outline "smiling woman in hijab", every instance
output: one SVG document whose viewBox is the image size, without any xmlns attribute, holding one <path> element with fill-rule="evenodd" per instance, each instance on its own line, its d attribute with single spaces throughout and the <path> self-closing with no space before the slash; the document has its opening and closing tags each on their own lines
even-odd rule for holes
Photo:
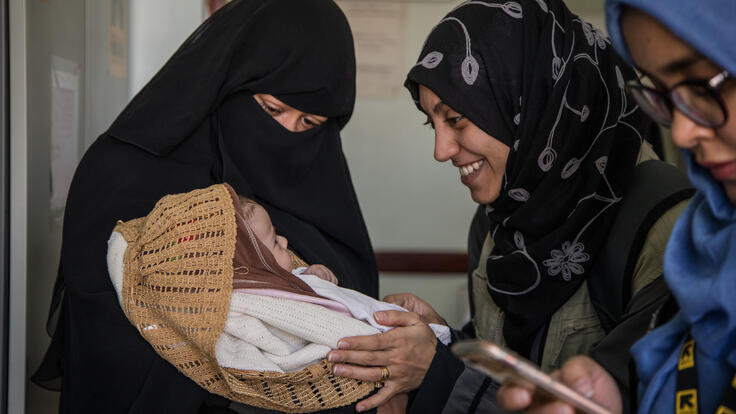
<svg viewBox="0 0 736 414">
<path fill-rule="evenodd" d="M 641 413 L 736 413 L 736 299 L 736 150 L 736 51 L 732 43 L 736 36 L 736 3 L 730 0 L 717 0 L 706 2 L 638 0 L 606 0 L 607 22 L 614 46 L 642 73 L 641 79 L 629 82 L 630 93 L 655 120 L 671 128 L 672 141 L 683 150 L 690 179 L 697 192 L 673 230 L 664 258 L 664 277 L 673 295 L 652 320 L 654 329 L 632 347 L 639 383 L 637 399 L 623 401 L 616 385 L 600 366 L 588 358 L 576 358 L 563 366 L 560 374 L 563 381 L 616 412 L 630 403 Z M 499 396 L 508 409 L 521 410 L 532 401 L 527 391 L 505 386 Z M 547 405 L 536 404 L 532 412 L 572 413 L 572 408 L 558 401 Z"/>
<path fill-rule="evenodd" d="M 661 259 L 666 240 L 690 193 L 678 191 L 657 207 L 645 207 L 642 227 L 617 216 L 624 205 L 647 205 L 646 198 L 635 195 L 630 184 L 641 173 L 637 166 L 668 169 L 686 185 L 683 175 L 657 159 L 646 140 L 654 125 L 625 93 L 624 82 L 635 78 L 634 72 L 615 52 L 606 36 L 570 12 L 560 0 L 476 1 L 462 2 L 433 28 L 405 84 L 435 134 L 435 160 L 452 162 L 474 201 L 480 204 L 481 219 L 472 230 L 479 232 L 478 252 L 470 266 L 472 335 L 506 346 L 541 366 L 546 371 L 552 371 L 573 355 L 593 353 L 612 366 L 628 367 L 628 345 L 637 335 L 637 327 L 619 325 L 624 320 L 646 326 L 652 305 L 662 298 Z M 493 411 L 493 390 L 496 385 L 470 370 L 416 326 L 402 327 L 376 337 L 344 339 L 331 360 L 375 366 L 362 368 L 342 363 L 334 368 L 344 375 L 366 380 L 380 379 L 380 366 L 387 366 L 391 377 L 384 388 L 362 405 L 369 407 L 394 393 L 418 388 L 411 405 L 412 412 L 429 412 L 444 406 L 445 412 Z M 611 254 L 609 238 L 616 227 L 633 226 L 638 238 L 617 247 L 629 269 L 619 278 L 611 277 L 603 264 Z M 412 295 L 398 295 L 388 299 L 419 313 L 426 321 L 443 323 L 430 306 Z M 620 313 L 613 318 L 599 302 L 616 301 Z M 411 350 L 411 359 L 397 344 Z M 410 318 L 396 313 L 386 318 Z M 668 187 L 662 181 L 653 187 Z M 610 292 L 598 287 L 611 285 Z"/>
<path fill-rule="evenodd" d="M 339 275 L 341 286 L 377 296 L 377 272 L 371 246 L 341 147 L 340 131 L 352 114 L 355 97 L 355 62 L 352 34 L 343 14 L 332 0 L 235 0 L 204 22 L 187 40 L 87 151 L 75 174 L 66 205 L 61 259 L 50 321 L 53 339 L 49 352 L 33 380 L 48 387 L 61 387 L 61 413 L 167 412 L 196 414 L 210 395 L 161 358 L 128 322 L 117 304 L 105 265 L 106 240 L 117 221 L 144 215 L 163 196 L 228 181 L 238 193 L 258 201 L 267 210 L 279 232 L 292 240 L 291 250 L 308 263 L 323 263 Z"/>
</svg>

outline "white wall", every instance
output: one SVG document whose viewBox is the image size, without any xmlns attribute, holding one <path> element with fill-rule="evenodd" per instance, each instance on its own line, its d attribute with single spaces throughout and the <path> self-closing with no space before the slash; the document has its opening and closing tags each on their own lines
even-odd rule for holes
<svg viewBox="0 0 736 414">
<path fill-rule="evenodd" d="M 85 9 L 84 13 L 85 25 L 85 65 L 86 69 L 84 90 L 85 96 L 85 114 L 83 136 L 85 149 L 102 133 L 107 130 L 112 122 L 128 102 L 129 78 L 121 78 L 111 75 L 108 70 L 108 58 L 109 36 L 108 32 L 111 0 L 85 0 Z M 128 15 L 128 22 L 130 22 L 130 15 Z"/>
<path fill-rule="evenodd" d="M 203 0 L 130 0 L 129 69 L 129 97 L 134 96 L 148 81 L 168 59 L 178 47 L 203 20 Z"/>
</svg>

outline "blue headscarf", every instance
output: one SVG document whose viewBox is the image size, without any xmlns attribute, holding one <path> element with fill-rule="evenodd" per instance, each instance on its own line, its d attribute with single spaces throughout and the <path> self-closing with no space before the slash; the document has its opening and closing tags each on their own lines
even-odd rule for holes
<svg viewBox="0 0 736 414">
<path fill-rule="evenodd" d="M 616 49 L 629 63 L 634 64 L 624 40 L 620 25 L 621 6 L 630 6 L 638 9 L 648 14 L 666 26 L 671 32 L 722 68 L 732 74 L 736 75 L 736 55 L 733 48 L 733 42 L 736 38 L 736 25 L 733 20 L 736 16 L 736 1 L 732 0 L 606 0 L 605 6 L 606 12 L 607 27 L 613 44 Z"/>
<path fill-rule="evenodd" d="M 632 348 L 640 378 L 640 413 L 674 413 L 676 368 L 679 351 L 688 333 L 692 334 L 696 343 L 696 363 L 699 378 L 698 399 L 700 412 L 713 413 L 736 367 L 736 206 L 728 199 L 722 186 L 708 171 L 695 163 L 691 152 L 684 151 L 690 179 L 697 191 L 695 196 L 674 227 L 664 258 L 664 272 L 667 283 L 681 309 L 675 318 L 646 336 Z M 632 61 L 625 44 L 619 23 L 622 4 L 636 7 L 661 22 L 676 35 L 715 63 L 731 73 L 736 75 L 736 52 L 731 45 L 736 36 L 736 0 L 699 0 L 606 0 L 608 29 L 614 45 L 625 58 Z"/>
<path fill-rule="evenodd" d="M 674 413 L 676 369 L 678 354 L 688 332 L 696 339 L 696 364 L 699 379 L 698 398 L 701 412 L 713 413 L 736 367 L 736 208 L 727 197 L 720 183 L 714 180 L 708 171 L 696 164 L 691 153 L 685 150 L 690 180 L 698 191 L 675 225 L 664 256 L 664 272 L 666 281 L 681 309 L 674 319 L 650 333 L 632 347 L 640 379 L 640 413 Z"/>
</svg>

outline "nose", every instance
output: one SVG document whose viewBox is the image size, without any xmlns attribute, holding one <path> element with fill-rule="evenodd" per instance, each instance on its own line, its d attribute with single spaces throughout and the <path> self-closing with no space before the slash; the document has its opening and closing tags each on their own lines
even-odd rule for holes
<svg viewBox="0 0 736 414">
<path fill-rule="evenodd" d="M 699 141 L 713 136 L 715 132 L 712 128 L 705 127 L 696 123 L 686 116 L 682 114 L 679 110 L 674 109 L 671 127 L 671 136 L 674 144 L 683 149 L 691 149 L 698 145 Z"/>
<path fill-rule="evenodd" d="M 283 126 L 283 127 L 292 132 L 301 132 L 299 128 L 299 119 L 300 117 L 298 113 L 294 113 L 297 111 L 285 111 L 274 118 Z"/>
<path fill-rule="evenodd" d="M 301 132 L 299 129 L 299 118 L 298 114 L 295 114 L 290 111 L 284 113 L 284 123 L 281 124 L 285 125 L 283 126 L 292 132 Z"/>
<path fill-rule="evenodd" d="M 450 159 L 459 152 L 459 146 L 453 134 L 443 129 L 435 129 L 435 141 L 434 158 L 440 162 L 444 162 Z"/>
</svg>

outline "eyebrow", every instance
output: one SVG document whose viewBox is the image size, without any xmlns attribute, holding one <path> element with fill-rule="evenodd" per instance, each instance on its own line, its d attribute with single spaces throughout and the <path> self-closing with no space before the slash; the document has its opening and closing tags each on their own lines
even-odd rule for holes
<svg viewBox="0 0 736 414">
<path fill-rule="evenodd" d="M 659 69 L 661 72 L 667 74 L 674 74 L 678 72 L 682 71 L 695 64 L 705 59 L 703 55 L 693 51 L 690 55 L 687 55 L 674 60 L 674 61 L 668 63 Z"/>
<path fill-rule="evenodd" d="M 433 113 L 438 114 L 441 110 L 444 105 L 445 107 L 445 103 L 441 101 L 440 101 L 433 107 L 432 111 Z"/>
</svg>

